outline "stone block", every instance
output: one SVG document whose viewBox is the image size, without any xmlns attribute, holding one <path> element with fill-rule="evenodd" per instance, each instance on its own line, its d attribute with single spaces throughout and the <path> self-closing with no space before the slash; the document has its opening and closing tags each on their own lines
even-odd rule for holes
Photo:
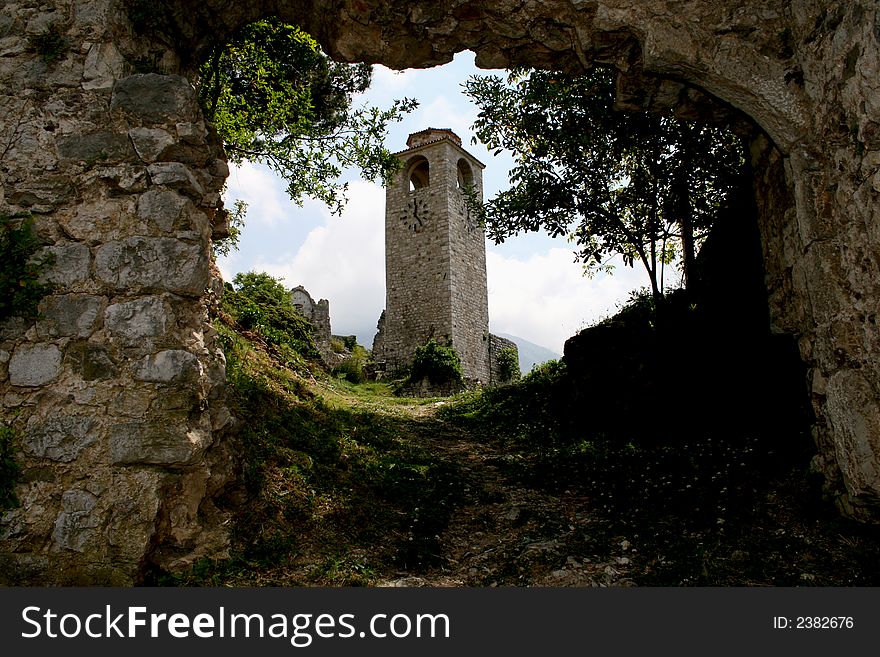
<svg viewBox="0 0 880 657">
<path fill-rule="evenodd" d="M 53 260 L 41 276 L 42 281 L 62 286 L 71 286 L 85 281 L 90 278 L 91 256 L 89 249 L 86 245 L 78 243 L 67 243 L 43 248 L 41 255 L 46 254 L 50 255 Z"/>
<path fill-rule="evenodd" d="M 842 369 L 829 378 L 825 392 L 827 401 L 826 410 L 829 422 L 834 431 L 836 460 L 851 500 L 858 503 L 880 499 L 880 469 L 877 464 L 880 456 L 880 405 L 875 387 L 858 370 Z"/>
<path fill-rule="evenodd" d="M 6 194 L 10 203 L 26 208 L 33 212 L 50 212 L 59 206 L 65 205 L 75 198 L 76 190 L 70 177 L 62 174 L 48 174 L 35 178 L 30 178 L 7 188 Z"/>
<path fill-rule="evenodd" d="M 97 249 L 95 260 L 96 274 L 99 281 L 117 290 L 130 293 L 148 291 L 169 291 L 184 295 L 199 296 L 203 293 L 209 281 L 209 261 L 206 251 L 200 245 L 190 244 L 171 238 L 132 237 L 125 240 L 108 242 Z"/>
<path fill-rule="evenodd" d="M 165 152 L 176 143 L 173 136 L 165 130 L 154 128 L 145 128 L 141 127 L 129 130 L 129 134 L 139 157 L 145 162 L 152 163 L 160 159 Z"/>
<path fill-rule="evenodd" d="M 142 166 L 121 165 L 113 167 L 104 167 L 96 170 L 96 175 L 109 184 L 114 191 L 121 192 L 128 194 L 141 192 L 147 189 L 147 169 Z"/>
<path fill-rule="evenodd" d="M 175 124 L 178 136 L 183 142 L 192 145 L 200 145 L 204 143 L 207 137 L 208 133 L 204 125 L 200 123 L 184 122 Z"/>
<path fill-rule="evenodd" d="M 65 549 L 77 552 L 84 552 L 100 524 L 100 518 L 98 514 L 94 513 L 97 502 L 97 498 L 86 490 L 72 489 L 64 492 L 62 496 L 62 510 L 55 522 L 53 534 L 53 540 L 57 549 Z"/>
<path fill-rule="evenodd" d="M 199 200 L 204 196 L 205 190 L 188 167 L 180 162 L 165 162 L 149 165 L 148 170 L 153 184 L 167 187 L 178 190 Z"/>
<path fill-rule="evenodd" d="M 110 438 L 111 457 L 114 464 L 180 465 L 190 463 L 200 452 L 203 441 L 197 432 L 190 432 L 179 422 L 130 422 L 119 425 L 112 430 Z"/>
<path fill-rule="evenodd" d="M 192 353 L 182 350 L 164 350 L 152 355 L 144 357 L 134 365 L 134 375 L 136 379 L 149 382 L 164 383 L 191 381 L 197 380 L 201 373 L 202 367 L 197 357 Z"/>
<path fill-rule="evenodd" d="M 12 385 L 32 387 L 43 385 L 55 379 L 61 371 L 62 353 L 55 344 L 24 344 L 17 347 L 13 353 L 9 363 L 9 380 Z"/>
<path fill-rule="evenodd" d="M 145 340 L 162 336 L 174 321 L 174 316 L 159 297 L 148 297 L 128 302 L 110 305 L 105 312 L 105 327 L 111 335 L 120 339 L 125 345 L 130 346 L 141 344 Z"/>
<path fill-rule="evenodd" d="M 155 225 L 165 232 L 171 232 L 184 209 L 187 203 L 186 199 L 174 191 L 158 189 L 154 189 L 147 192 L 140 197 L 137 207 L 138 216 L 141 220 Z"/>
<path fill-rule="evenodd" d="M 107 349 L 99 345 L 87 342 L 77 342 L 68 346 L 65 355 L 65 360 L 76 374 L 86 381 L 104 380 L 115 377 L 117 373 L 117 369 Z"/>
<path fill-rule="evenodd" d="M 199 115 L 198 106 L 194 89 L 187 79 L 181 76 L 149 73 L 133 75 L 116 82 L 113 88 L 111 103 L 111 111 L 122 111 L 131 118 L 146 124 L 174 123 L 187 119 L 195 121 Z"/>
<path fill-rule="evenodd" d="M 122 55 L 113 43 L 93 43 L 86 56 L 83 72 L 83 81 L 81 86 L 85 90 L 92 90 L 111 89 L 115 81 L 123 76 L 125 61 Z"/>
<path fill-rule="evenodd" d="M 104 300 L 101 296 L 75 295 L 52 296 L 45 298 L 41 305 L 42 318 L 36 325 L 37 332 L 40 337 L 63 337 L 74 336 L 84 338 L 89 337 L 98 327 Z"/>
<path fill-rule="evenodd" d="M 22 447 L 26 453 L 36 457 L 63 462 L 70 462 L 74 460 L 89 446 L 97 442 L 97 435 L 93 430 L 96 423 L 92 418 L 60 415 L 51 417 L 45 421 L 29 424 L 24 436 Z"/>
<path fill-rule="evenodd" d="M 133 158 L 135 153 L 128 135 L 105 131 L 100 131 L 84 135 L 71 135 L 59 137 L 56 142 L 60 160 L 83 162 L 92 165 L 96 163 L 121 162 Z"/>
</svg>

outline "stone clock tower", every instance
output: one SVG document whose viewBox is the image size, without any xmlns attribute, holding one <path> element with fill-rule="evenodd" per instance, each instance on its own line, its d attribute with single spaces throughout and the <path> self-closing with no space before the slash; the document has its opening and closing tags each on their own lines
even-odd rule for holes
<svg viewBox="0 0 880 657">
<path fill-rule="evenodd" d="M 406 150 L 397 154 L 404 166 L 387 188 L 385 226 L 386 262 L 386 306 L 374 344 L 374 357 L 389 373 L 410 364 L 415 349 L 431 338 L 454 347 L 461 359 L 463 374 L 470 381 L 490 382 L 490 370 L 485 240 L 483 229 L 471 216 L 465 198 L 465 190 L 470 189 L 482 200 L 482 170 L 485 166 L 461 147 L 461 139 L 449 129 L 428 129 L 409 135 Z"/>
</svg>

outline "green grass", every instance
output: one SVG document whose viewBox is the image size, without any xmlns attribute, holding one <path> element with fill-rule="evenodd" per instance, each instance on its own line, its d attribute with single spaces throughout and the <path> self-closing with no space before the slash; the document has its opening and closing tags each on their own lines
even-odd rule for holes
<svg viewBox="0 0 880 657">
<path fill-rule="evenodd" d="M 432 432 L 432 426 L 405 409 L 430 404 L 431 400 L 407 400 L 393 397 L 390 385 L 375 382 L 356 385 L 327 375 L 306 358 L 293 364 L 261 342 L 249 339 L 233 326 L 218 321 L 227 359 L 228 403 L 241 428 L 232 439 L 241 464 L 242 487 L 229 496 L 228 508 L 234 510 L 233 553 L 229 561 L 197 563 L 189 572 L 161 576 L 162 583 L 193 585 L 370 585 L 381 574 L 397 568 L 419 569 L 434 564 L 440 559 L 435 537 L 443 530 L 453 509 L 462 502 L 459 466 L 440 460 L 410 439 L 421 432 Z"/>
</svg>

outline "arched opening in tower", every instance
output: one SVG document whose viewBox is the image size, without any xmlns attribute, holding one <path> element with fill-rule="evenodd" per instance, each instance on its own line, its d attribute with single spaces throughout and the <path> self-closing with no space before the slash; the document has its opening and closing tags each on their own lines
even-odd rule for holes
<svg viewBox="0 0 880 657">
<path fill-rule="evenodd" d="M 412 191 L 428 187 L 430 183 L 430 166 L 428 161 L 425 157 L 415 156 L 407 165 L 408 173 L 407 177 L 409 182 L 409 190 Z"/>
<path fill-rule="evenodd" d="M 470 165 L 462 157 L 457 164 L 457 175 L 456 184 L 459 189 L 467 189 L 473 186 L 474 179 L 473 176 L 473 171 Z"/>
</svg>

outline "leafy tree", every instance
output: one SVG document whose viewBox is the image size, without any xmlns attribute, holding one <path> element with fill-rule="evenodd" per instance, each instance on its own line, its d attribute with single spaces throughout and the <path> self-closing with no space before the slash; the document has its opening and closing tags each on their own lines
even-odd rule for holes
<svg viewBox="0 0 880 657">
<path fill-rule="evenodd" d="M 300 205 L 305 197 L 316 198 L 327 204 L 335 214 L 341 213 L 345 203 L 346 184 L 338 182 L 344 167 L 358 167 L 367 180 L 386 179 L 399 165 L 397 159 L 382 145 L 387 126 L 417 105 L 412 99 L 396 100 L 386 111 L 375 107 L 352 108 L 354 96 L 368 89 L 372 72 L 370 65 L 336 63 L 322 52 L 317 42 L 299 28 L 285 24 L 276 19 L 267 19 L 247 25 L 225 42 L 216 46 L 200 69 L 199 100 L 205 115 L 216 127 L 231 161 L 238 164 L 246 160 L 265 164 L 285 179 L 289 196 Z"/>
<path fill-rule="evenodd" d="M 486 203 L 481 211 L 490 237 L 497 243 L 520 232 L 544 229 L 553 237 L 566 236 L 576 244 L 576 254 L 588 273 L 607 267 L 611 256 L 620 255 L 629 267 L 640 261 L 649 276 L 654 297 L 661 298 L 664 267 L 679 256 L 684 264 L 685 279 L 691 271 L 696 247 L 709 230 L 718 209 L 738 178 L 742 158 L 738 139 L 726 130 L 689 124 L 663 114 L 614 112 L 614 81 L 611 73 L 597 68 L 582 77 L 544 71 L 514 70 L 505 80 L 497 76 L 474 76 L 465 83 L 466 92 L 480 109 L 475 126 L 477 137 L 497 153 L 506 148 L 514 153 L 515 165 L 510 174 L 511 187 Z"/>
</svg>

